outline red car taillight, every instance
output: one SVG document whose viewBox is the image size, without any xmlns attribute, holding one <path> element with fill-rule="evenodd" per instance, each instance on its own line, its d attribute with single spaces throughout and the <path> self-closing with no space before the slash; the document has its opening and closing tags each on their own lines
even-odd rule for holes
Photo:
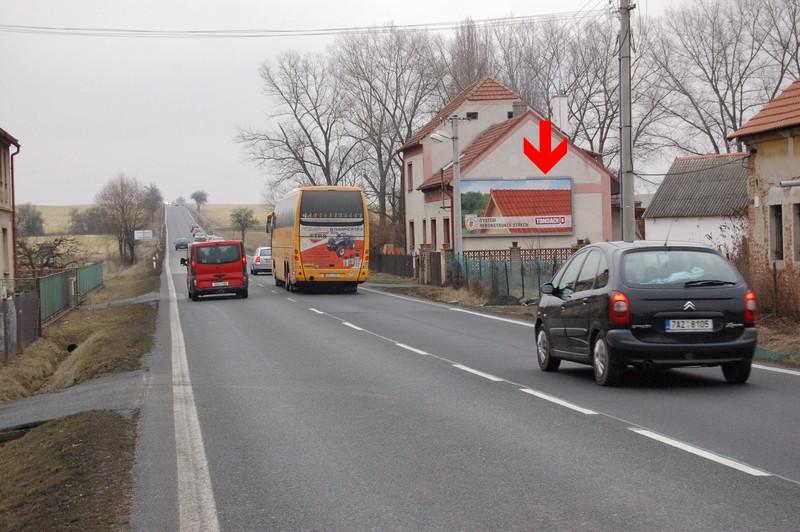
<svg viewBox="0 0 800 532">
<path fill-rule="evenodd" d="M 752 290 L 748 290 L 745 294 L 744 299 L 744 321 L 749 324 L 753 324 L 756 319 L 756 298 L 755 294 Z"/>
<path fill-rule="evenodd" d="M 260 264 L 261 262 L 260 256 L 256 256 L 254 261 L 256 264 Z"/>
<path fill-rule="evenodd" d="M 618 325 L 626 325 L 630 324 L 630 303 L 628 297 L 622 292 L 615 291 L 611 293 L 609 304 L 609 315 L 611 323 Z"/>
</svg>

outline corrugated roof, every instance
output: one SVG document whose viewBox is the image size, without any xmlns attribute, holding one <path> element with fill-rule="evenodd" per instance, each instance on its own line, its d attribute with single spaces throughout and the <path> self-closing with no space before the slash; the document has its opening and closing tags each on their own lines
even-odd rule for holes
<svg viewBox="0 0 800 532">
<path fill-rule="evenodd" d="M 485 210 L 484 216 L 488 215 L 492 210 L 491 206 L 494 205 L 501 216 L 548 216 L 557 215 L 570 216 L 572 212 L 572 190 L 530 189 L 491 189 Z M 564 228 L 545 228 L 536 230 L 538 232 L 563 232 Z M 509 229 L 513 233 L 529 233 L 530 229 Z"/>
<path fill-rule="evenodd" d="M 454 113 L 457 108 L 467 101 L 487 101 L 520 100 L 520 96 L 492 78 L 487 76 L 470 84 L 455 96 L 438 112 L 434 118 L 412 135 L 398 151 L 402 151 L 419 143 L 428 135 L 432 133 L 443 121 Z"/>
<path fill-rule="evenodd" d="M 729 136 L 729 139 L 745 137 L 778 129 L 796 126 L 800 126 L 800 78 L 790 85 L 749 120 L 738 130 Z"/>
<path fill-rule="evenodd" d="M 725 216 L 734 216 L 744 213 L 748 203 L 746 159 L 747 154 L 741 153 L 680 157 L 676 158 L 644 214 L 646 218 Z"/>
</svg>

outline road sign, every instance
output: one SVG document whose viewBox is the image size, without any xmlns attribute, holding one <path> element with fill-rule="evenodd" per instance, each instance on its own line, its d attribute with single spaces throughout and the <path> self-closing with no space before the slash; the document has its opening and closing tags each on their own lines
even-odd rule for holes
<svg viewBox="0 0 800 532">
<path fill-rule="evenodd" d="M 551 121 L 547 120 L 541 120 L 539 128 L 539 148 L 538 150 L 529 142 L 527 138 L 523 138 L 523 152 L 545 175 L 566 155 L 567 149 L 567 140 L 563 139 L 554 150 L 551 150 Z"/>
<path fill-rule="evenodd" d="M 152 230 L 135 230 L 134 234 L 135 240 L 150 240 L 153 238 L 153 234 Z"/>
</svg>

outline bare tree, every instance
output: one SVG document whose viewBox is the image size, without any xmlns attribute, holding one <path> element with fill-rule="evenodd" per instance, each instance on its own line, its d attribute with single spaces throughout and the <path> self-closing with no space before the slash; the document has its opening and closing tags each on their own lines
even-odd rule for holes
<svg viewBox="0 0 800 532">
<path fill-rule="evenodd" d="M 162 208 L 164 201 L 161 191 L 155 183 L 150 183 L 144 190 L 144 196 L 145 206 L 149 214 L 152 222 L 156 214 Z"/>
<path fill-rule="evenodd" d="M 448 40 L 441 39 L 437 41 L 439 60 L 446 70 L 444 75 L 439 80 L 439 95 L 441 104 L 445 104 L 454 95 L 475 81 L 488 75 L 493 75 L 495 68 L 495 59 L 493 51 L 491 31 L 486 27 L 479 26 L 471 18 L 467 18 L 457 28 L 452 39 Z"/>
<path fill-rule="evenodd" d="M 135 243 L 134 232 L 145 222 L 147 211 L 145 205 L 145 196 L 143 187 L 136 179 L 121 175 L 109 181 L 97 195 L 96 200 L 107 214 L 110 223 L 114 229 L 117 241 L 120 258 L 123 262 L 131 264 L 135 261 Z"/>
<path fill-rule="evenodd" d="M 18 230 L 20 236 L 24 237 L 29 236 L 40 236 L 44 234 L 44 221 L 42 213 L 38 208 L 29 203 L 16 206 L 16 222 Z"/>
<path fill-rule="evenodd" d="M 385 32 L 375 32 L 344 37 L 337 42 L 336 57 L 349 110 L 348 117 L 349 132 L 359 144 L 359 163 L 357 170 L 368 197 L 376 203 L 381 225 L 396 218 L 398 211 L 398 185 L 401 163 L 395 152 L 420 124 L 425 113 L 423 109 L 436 93 L 441 72 L 437 71 L 437 63 L 433 61 L 430 40 L 425 33 L 405 32 L 390 28 Z"/>
<path fill-rule="evenodd" d="M 257 224 L 258 222 L 251 208 L 244 207 L 240 207 L 232 210 L 230 217 L 233 226 L 239 230 L 241 234 L 241 239 L 243 243 L 245 240 L 245 234 L 248 228 Z"/>
<path fill-rule="evenodd" d="M 17 252 L 20 266 L 34 277 L 38 277 L 54 271 L 61 270 L 73 266 L 77 263 L 79 254 L 82 250 L 77 240 L 68 236 L 60 236 L 42 240 L 35 240 L 21 237 L 17 241 Z"/>
<path fill-rule="evenodd" d="M 274 176 L 273 182 L 278 185 L 287 182 L 315 185 L 338 185 L 353 181 L 352 169 L 361 161 L 356 157 L 358 141 L 347 134 L 344 100 L 338 73 L 328 58 L 318 55 L 301 56 L 293 52 L 282 54 L 274 67 L 266 63 L 260 69 L 265 94 L 270 98 L 275 110 L 268 118 L 276 122 L 276 126 L 266 130 L 242 129 L 235 140 L 244 145 L 250 158 L 258 164 L 269 168 Z"/>
</svg>

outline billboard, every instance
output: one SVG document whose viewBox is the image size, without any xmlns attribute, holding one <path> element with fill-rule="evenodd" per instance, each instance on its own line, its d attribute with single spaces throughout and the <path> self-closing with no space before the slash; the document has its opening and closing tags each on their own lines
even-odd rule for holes
<svg viewBox="0 0 800 532">
<path fill-rule="evenodd" d="M 461 180 L 462 233 L 464 237 L 496 236 L 509 235 L 517 236 L 551 234 L 571 234 L 573 230 L 573 184 L 571 178 L 481 178 Z"/>
<path fill-rule="evenodd" d="M 364 251 L 364 225 L 346 226 L 309 225 L 304 223 L 300 227 L 300 251 L 303 264 L 307 267 L 323 269 L 329 268 L 334 269 L 361 268 Z"/>
</svg>

